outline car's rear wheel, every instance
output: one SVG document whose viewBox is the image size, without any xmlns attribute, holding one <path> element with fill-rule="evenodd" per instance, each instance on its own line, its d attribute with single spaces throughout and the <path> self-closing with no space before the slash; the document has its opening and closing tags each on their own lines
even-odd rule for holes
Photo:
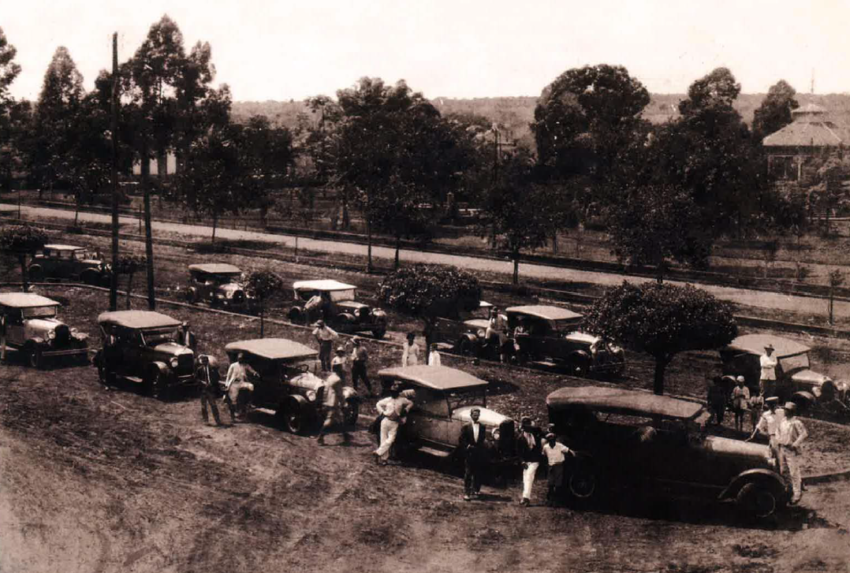
<svg viewBox="0 0 850 573">
<path fill-rule="evenodd" d="M 44 273 L 41 267 L 35 266 L 37 267 L 31 267 L 28 271 L 29 280 L 32 282 L 44 282 Z"/>
<path fill-rule="evenodd" d="M 575 498 L 579 500 L 587 500 L 591 498 L 596 494 L 598 487 L 598 479 L 596 471 L 591 467 L 580 463 L 570 474 L 567 480 L 567 484 L 570 494 Z"/>
<path fill-rule="evenodd" d="M 99 274 L 94 271 L 90 271 L 82 274 L 80 278 L 83 283 L 88 285 L 97 286 L 99 282 Z"/>
<path fill-rule="evenodd" d="M 752 482 L 744 485 L 738 493 L 736 500 L 740 511 L 745 518 L 760 520 L 766 519 L 774 515 L 784 504 L 784 497 L 781 492 L 779 487 L 764 483 L 756 482 Z"/>
</svg>

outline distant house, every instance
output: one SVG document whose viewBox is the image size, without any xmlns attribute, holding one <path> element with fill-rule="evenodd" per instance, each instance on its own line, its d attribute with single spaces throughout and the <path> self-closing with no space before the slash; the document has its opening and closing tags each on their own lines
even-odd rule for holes
<svg viewBox="0 0 850 573">
<path fill-rule="evenodd" d="M 165 158 L 165 162 L 160 159 L 150 159 L 150 176 L 159 176 L 160 174 L 169 175 L 177 173 L 177 162 L 174 154 L 169 153 Z M 141 175 L 141 164 L 137 160 L 133 165 L 133 175 Z"/>
<path fill-rule="evenodd" d="M 768 170 L 779 178 L 799 181 L 804 177 L 807 159 L 816 156 L 831 152 L 841 152 L 850 140 L 850 131 L 832 122 L 826 109 L 813 103 L 810 103 L 792 111 L 793 122 L 764 138 L 763 143 L 768 159 Z"/>
</svg>

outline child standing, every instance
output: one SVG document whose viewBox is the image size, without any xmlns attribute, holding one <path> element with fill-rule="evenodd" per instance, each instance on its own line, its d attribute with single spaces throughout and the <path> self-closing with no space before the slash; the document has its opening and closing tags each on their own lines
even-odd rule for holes
<svg viewBox="0 0 850 573">
<path fill-rule="evenodd" d="M 743 376 L 738 376 L 736 380 L 736 385 L 732 392 L 732 407 L 735 418 L 735 428 L 739 431 L 743 431 L 743 422 L 744 416 L 749 407 L 750 395 L 749 389 L 745 385 L 745 380 Z"/>
</svg>

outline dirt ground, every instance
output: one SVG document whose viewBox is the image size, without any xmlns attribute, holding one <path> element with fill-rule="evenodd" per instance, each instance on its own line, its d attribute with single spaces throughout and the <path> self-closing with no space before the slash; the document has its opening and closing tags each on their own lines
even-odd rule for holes
<svg viewBox="0 0 850 573">
<path fill-rule="evenodd" d="M 781 572 L 850 570 L 850 481 L 808 486 L 803 503 L 764 527 L 741 526 L 730 507 L 646 499 L 617 499 L 583 511 L 542 507 L 544 484 L 537 485 L 533 507 L 519 508 L 517 484 L 504 489 L 485 488 L 486 498 L 477 502 L 462 502 L 462 484 L 457 472 L 424 455 L 400 466 L 378 467 L 371 461 L 372 441 L 361 424 L 350 447 L 342 446 L 337 435 L 322 449 L 309 437 L 293 436 L 275 426 L 271 417 L 255 412 L 250 422 L 223 429 L 201 424 L 198 400 L 190 396 L 165 402 L 143 396 L 130 389 L 104 389 L 91 366 L 66 366 L 37 371 L 13 363 L 0 366 L 0 572 L 121 572 L 364 571 L 554 571 Z M 464 368 L 493 382 L 491 406 L 514 416 L 529 411 L 545 422 L 541 403 L 546 393 L 563 385 L 584 382 L 548 373 L 465 363 Z M 223 358 L 223 342 L 257 335 L 256 320 L 246 317 L 226 317 L 187 309 L 162 307 L 165 313 L 190 320 L 199 334 L 201 350 Z M 95 334 L 94 317 L 105 304 L 105 294 L 56 286 L 48 294 L 65 301 L 67 322 Z M 818 447 L 807 469 L 844 462 L 848 433 L 829 425 L 806 421 Z M 696 395 L 704 373 L 693 374 L 693 364 L 712 363 L 708 355 L 679 363 L 670 373 L 671 385 Z M 396 347 L 370 343 L 375 368 L 398 358 Z M 274 325 L 271 334 L 306 340 L 306 330 Z M 642 376 L 639 362 L 621 384 L 640 385 Z M 822 354 L 831 364 L 846 352 L 840 348 Z"/>
</svg>

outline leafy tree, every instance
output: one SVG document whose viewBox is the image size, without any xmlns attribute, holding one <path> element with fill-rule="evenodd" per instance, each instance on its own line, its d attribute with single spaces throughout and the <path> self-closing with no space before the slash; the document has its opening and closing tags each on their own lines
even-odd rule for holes
<svg viewBox="0 0 850 573">
<path fill-rule="evenodd" d="M 1 27 L 0 29 L 0 172 L 3 176 L 3 189 L 8 190 L 10 186 L 11 172 L 14 159 L 11 144 L 14 139 L 16 110 L 20 118 L 21 107 L 16 109 L 14 100 L 9 93 L 9 87 L 21 71 L 21 67 L 14 61 L 16 50 L 14 46 L 9 43 Z"/>
<path fill-rule="evenodd" d="M 728 344 L 738 334 L 731 306 L 707 292 L 689 285 L 681 286 L 648 282 L 638 286 L 624 281 L 622 285 L 608 290 L 591 308 L 587 314 L 585 326 L 588 331 L 603 338 L 616 341 L 635 351 L 647 353 L 655 359 L 654 392 L 661 396 L 664 392 L 664 376 L 666 368 L 677 354 L 686 351 L 714 349 Z"/>
<path fill-rule="evenodd" d="M 794 88 L 782 79 L 770 87 L 767 95 L 755 112 L 752 127 L 753 137 L 756 142 L 760 142 L 767 136 L 779 130 L 792 122 L 792 111 L 798 108 L 799 104 L 795 98 L 796 92 Z"/>
<path fill-rule="evenodd" d="M 242 128 L 240 152 L 257 186 L 261 188 L 260 192 L 254 202 L 260 207 L 261 217 L 264 221 L 271 202 L 263 200 L 275 189 L 282 187 L 287 179 L 295 159 L 295 153 L 292 133 L 286 128 L 272 126 L 268 119 L 262 116 L 252 116 Z"/>
<path fill-rule="evenodd" d="M 32 132 L 32 104 L 26 100 L 21 101 L 10 101 L 6 108 L 6 114 L 0 109 L 0 190 L 0 192 L 11 190 L 13 171 L 24 170 L 28 162 L 33 141 Z"/>
<path fill-rule="evenodd" d="M 7 103 L 10 98 L 8 91 L 9 87 L 20 73 L 22 67 L 13 61 L 17 52 L 15 47 L 9 43 L 7 38 L 1 27 L 0 29 L 0 105 Z"/>
<path fill-rule="evenodd" d="M 634 130 L 641 124 L 640 114 L 650 101 L 649 93 L 639 80 L 630 76 L 626 67 L 602 64 L 567 70 L 543 90 L 534 112 L 534 122 L 530 125 L 536 141 L 539 163 L 557 177 L 563 178 L 578 174 L 604 175 L 614 162 L 618 151 L 632 139 Z"/>
<path fill-rule="evenodd" d="M 25 225 L 6 225 L 0 228 L 0 250 L 17 258 L 21 267 L 22 285 L 24 293 L 28 290 L 27 256 L 32 255 L 38 250 L 43 248 L 48 239 L 47 235 L 44 230 L 24 224 Z"/>
<path fill-rule="evenodd" d="M 451 267 L 418 264 L 413 266 L 401 268 L 385 276 L 379 285 L 378 300 L 389 307 L 419 318 L 425 323 L 426 352 L 430 351 L 431 337 L 436 319 L 440 317 L 457 317 L 461 311 L 470 311 L 478 308 L 481 296 L 481 287 L 477 278 L 467 271 Z"/>
<path fill-rule="evenodd" d="M 267 302 L 274 296 L 284 290 L 284 282 L 279 276 L 272 272 L 267 270 L 261 270 L 259 271 L 253 271 L 248 274 L 245 285 L 246 293 L 249 297 L 255 298 L 259 304 L 260 324 L 260 337 L 264 337 L 264 315 Z"/>
<path fill-rule="evenodd" d="M 621 190 L 621 198 L 607 207 L 607 230 L 611 238 L 614 253 L 620 261 L 635 265 L 650 265 L 655 267 L 659 282 L 663 282 L 663 276 L 669 261 L 673 260 L 699 267 L 705 266 L 710 252 L 710 243 L 704 235 L 699 224 L 699 211 L 688 193 L 680 187 L 665 185 L 627 186 Z"/>
<path fill-rule="evenodd" d="M 214 242 L 219 217 L 224 213 L 239 214 L 252 200 L 256 200 L 257 189 L 250 171 L 239 150 L 243 148 L 240 128 L 234 124 L 223 128 L 212 128 L 203 136 L 195 140 L 189 149 L 186 158 L 186 169 L 178 175 L 180 183 L 178 193 L 180 198 L 185 205 L 196 213 L 212 216 L 212 241 Z"/>
<path fill-rule="evenodd" d="M 555 225 L 555 205 L 551 198 L 549 189 L 533 184 L 531 172 L 533 166 L 528 152 L 521 151 L 508 157 L 502 168 L 503 175 L 490 192 L 486 193 L 481 207 L 485 218 L 484 224 L 478 230 L 485 235 L 490 229 L 496 236 L 497 244 L 509 252 L 514 263 L 512 283 L 518 285 L 519 263 L 522 251 L 539 248 L 546 244 Z"/>
</svg>

